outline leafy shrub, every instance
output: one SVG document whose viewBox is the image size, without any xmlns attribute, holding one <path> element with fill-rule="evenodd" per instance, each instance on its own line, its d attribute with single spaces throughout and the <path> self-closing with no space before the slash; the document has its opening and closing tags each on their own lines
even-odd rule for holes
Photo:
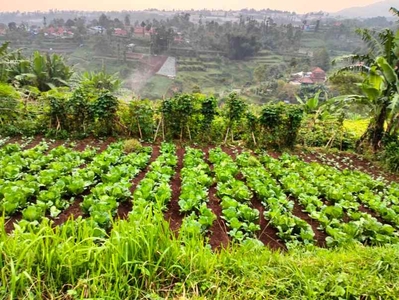
<svg viewBox="0 0 399 300">
<path fill-rule="evenodd" d="M 394 172 L 398 172 L 399 170 L 399 142 L 398 138 L 393 139 L 391 137 L 390 141 L 386 142 L 386 144 L 382 152 L 381 153 L 380 159 L 383 163 L 390 171 Z"/>
<path fill-rule="evenodd" d="M 281 103 L 277 104 L 267 105 L 263 107 L 259 120 L 261 128 L 262 145 L 266 147 L 271 147 L 280 149 L 283 148 L 291 148 L 295 145 L 303 116 L 303 110 L 300 106 L 294 105 L 288 105 Z"/>
<path fill-rule="evenodd" d="M 313 125 L 313 121 L 308 119 L 303 122 L 298 134 L 298 143 L 308 147 L 323 147 L 336 148 L 344 151 L 347 150 L 351 150 L 355 149 L 357 138 L 353 133 L 347 131 L 337 122 L 328 120 L 326 121 L 317 120 Z"/>
<path fill-rule="evenodd" d="M 129 139 L 124 142 L 123 148 L 125 153 L 138 152 L 143 148 L 143 147 L 140 142 L 136 139 Z"/>
</svg>

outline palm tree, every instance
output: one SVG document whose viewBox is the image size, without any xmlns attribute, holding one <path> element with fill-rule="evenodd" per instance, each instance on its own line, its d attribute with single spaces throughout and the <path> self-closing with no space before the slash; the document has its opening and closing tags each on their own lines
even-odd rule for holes
<svg viewBox="0 0 399 300">
<path fill-rule="evenodd" d="M 369 47 L 369 53 L 360 55 L 353 55 L 345 58 L 350 60 L 352 64 L 339 70 L 338 72 L 349 71 L 360 71 L 365 77 L 365 81 L 360 85 L 364 95 L 348 95 L 335 98 L 336 101 L 343 101 L 349 103 L 359 103 L 366 106 L 369 110 L 371 119 L 368 128 L 358 142 L 358 147 L 365 143 L 371 145 L 374 151 L 378 150 L 382 145 L 383 137 L 398 133 L 399 127 L 399 82 L 398 78 L 399 72 L 399 31 L 394 32 L 388 28 L 380 32 L 376 32 L 366 29 L 356 30 Z M 398 11 L 392 8 L 391 11 L 395 14 L 399 16 Z"/>
</svg>

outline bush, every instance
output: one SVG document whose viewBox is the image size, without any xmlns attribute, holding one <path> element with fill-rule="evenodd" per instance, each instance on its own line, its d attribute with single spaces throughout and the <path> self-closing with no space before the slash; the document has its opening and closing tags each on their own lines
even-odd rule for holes
<svg viewBox="0 0 399 300">
<path fill-rule="evenodd" d="M 139 152 L 143 147 L 140 142 L 136 139 L 129 139 L 124 142 L 124 152 L 126 153 Z"/>
<path fill-rule="evenodd" d="M 317 120 L 313 125 L 313 121 L 310 119 L 308 119 L 303 122 L 299 131 L 298 139 L 298 143 L 305 146 L 310 147 L 322 147 L 335 148 L 339 149 L 343 151 L 350 150 L 354 150 L 356 143 L 357 139 L 356 135 L 351 132 L 347 132 L 338 122 L 332 121 L 325 121 Z"/>
<path fill-rule="evenodd" d="M 399 170 L 399 141 L 397 137 L 393 138 L 394 137 L 385 137 L 384 140 L 385 147 L 381 153 L 380 159 L 385 166 L 387 168 L 391 171 L 394 172 L 398 172 Z"/>
</svg>

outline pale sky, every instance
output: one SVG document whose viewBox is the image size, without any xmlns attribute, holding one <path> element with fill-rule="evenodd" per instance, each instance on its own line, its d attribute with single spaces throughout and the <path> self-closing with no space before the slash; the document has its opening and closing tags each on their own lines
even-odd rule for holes
<svg viewBox="0 0 399 300">
<path fill-rule="evenodd" d="M 175 0 L 106 0 L 0 0 L 0 11 L 35 11 L 39 10 L 43 11 L 51 9 L 66 10 L 103 10 L 107 11 L 112 10 L 140 10 L 150 8 L 164 9 L 168 10 L 175 9 L 203 9 L 201 8 L 232 10 L 247 8 L 261 9 L 265 8 L 293 11 L 300 13 L 324 10 L 322 11 L 334 12 L 346 8 L 356 6 L 363 6 L 381 1 L 382 0 L 286 0 L 203 0 L 199 1 Z"/>
</svg>

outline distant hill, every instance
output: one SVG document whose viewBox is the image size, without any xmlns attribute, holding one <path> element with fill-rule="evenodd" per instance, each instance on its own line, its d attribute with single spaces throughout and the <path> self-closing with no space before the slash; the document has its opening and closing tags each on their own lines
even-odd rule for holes
<svg viewBox="0 0 399 300">
<path fill-rule="evenodd" d="M 386 0 L 379 2 L 373 4 L 362 7 L 355 7 L 344 9 L 340 11 L 332 14 L 338 16 L 358 18 L 368 18 L 381 16 L 386 17 L 393 17 L 389 10 L 392 6 L 399 9 L 399 0 Z"/>
</svg>

